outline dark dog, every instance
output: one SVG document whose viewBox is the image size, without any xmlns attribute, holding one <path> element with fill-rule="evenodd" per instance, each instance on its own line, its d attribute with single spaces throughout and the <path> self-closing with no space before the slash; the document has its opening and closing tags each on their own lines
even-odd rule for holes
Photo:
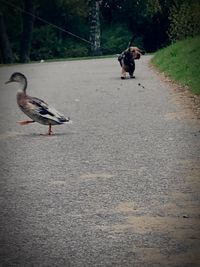
<svg viewBox="0 0 200 267">
<path fill-rule="evenodd" d="M 145 52 L 141 50 L 137 47 L 130 46 L 129 48 L 122 52 L 118 58 L 118 60 L 122 68 L 121 77 L 121 79 L 125 79 L 126 77 L 126 72 L 128 72 L 130 77 L 131 78 L 135 78 L 134 74 L 133 76 L 135 69 L 135 61 L 136 59 L 140 59 L 141 55 L 144 55 L 145 53 Z"/>
</svg>

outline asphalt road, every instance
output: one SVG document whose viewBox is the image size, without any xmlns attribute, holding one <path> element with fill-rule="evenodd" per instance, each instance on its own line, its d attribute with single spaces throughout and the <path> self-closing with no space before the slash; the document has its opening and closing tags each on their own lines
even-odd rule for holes
<svg viewBox="0 0 200 267">
<path fill-rule="evenodd" d="M 55 267 L 111 267 L 158 267 L 162 266 L 185 267 L 200 266 L 200 178 L 200 122 L 177 100 L 179 96 L 148 67 L 150 56 L 143 56 L 141 60 L 136 62 L 136 79 L 120 80 L 120 68 L 116 58 L 108 59 L 15 65 L 0 68 L 0 150 L 1 169 L 0 190 L 0 266 L 5 267 Z M 15 70 L 23 73 L 29 78 L 28 93 L 44 100 L 73 120 L 72 124 L 53 127 L 54 136 L 45 136 L 48 127 L 36 123 L 26 126 L 20 126 L 15 122 L 27 118 L 18 108 L 16 102 L 16 84 L 5 85 L 3 84 Z"/>
</svg>

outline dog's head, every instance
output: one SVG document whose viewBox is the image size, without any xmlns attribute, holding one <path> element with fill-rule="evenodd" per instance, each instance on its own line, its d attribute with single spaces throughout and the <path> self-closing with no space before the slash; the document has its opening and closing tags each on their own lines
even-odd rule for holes
<svg viewBox="0 0 200 267">
<path fill-rule="evenodd" d="M 132 46 L 128 48 L 127 51 L 128 52 L 131 54 L 134 59 L 140 59 L 141 55 L 144 55 L 145 53 L 145 52 L 141 50 L 137 47 L 134 47 Z"/>
</svg>

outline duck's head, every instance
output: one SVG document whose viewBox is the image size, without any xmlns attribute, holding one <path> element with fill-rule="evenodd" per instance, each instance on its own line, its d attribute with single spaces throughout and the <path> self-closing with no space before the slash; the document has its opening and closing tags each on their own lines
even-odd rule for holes
<svg viewBox="0 0 200 267">
<path fill-rule="evenodd" d="M 24 74 L 23 74 L 19 72 L 14 72 L 16 73 L 13 73 L 7 82 L 4 83 L 6 84 L 14 82 L 19 83 L 22 87 L 23 91 L 24 89 L 24 92 L 27 86 L 27 80 Z"/>
<path fill-rule="evenodd" d="M 21 73 L 17 72 L 13 73 L 7 82 L 4 83 L 7 84 L 12 82 L 23 83 L 26 79 L 25 75 Z"/>
</svg>

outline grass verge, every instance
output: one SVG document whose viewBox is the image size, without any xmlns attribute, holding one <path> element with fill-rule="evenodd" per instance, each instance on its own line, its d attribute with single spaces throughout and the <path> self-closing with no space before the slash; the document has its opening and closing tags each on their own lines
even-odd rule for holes
<svg viewBox="0 0 200 267">
<path fill-rule="evenodd" d="M 185 40 L 177 42 L 167 47 L 162 49 L 155 53 L 151 61 L 154 66 L 160 71 L 167 75 L 170 79 L 175 81 L 184 86 L 188 86 L 195 95 L 200 95 L 200 36 L 193 38 L 189 38 Z"/>
</svg>

